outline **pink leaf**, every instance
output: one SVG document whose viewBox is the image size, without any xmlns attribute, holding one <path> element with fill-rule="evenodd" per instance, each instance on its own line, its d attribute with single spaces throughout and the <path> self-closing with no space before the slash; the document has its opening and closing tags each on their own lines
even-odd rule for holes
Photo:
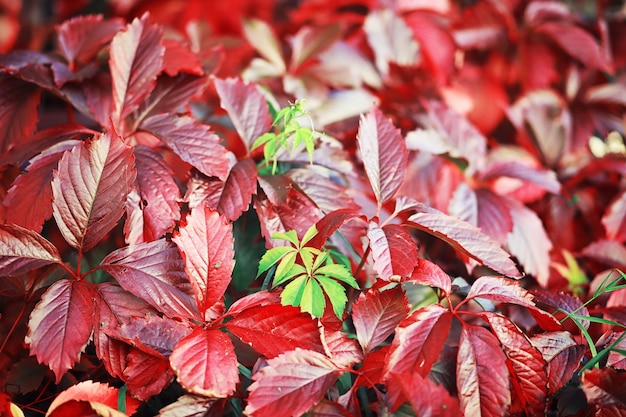
<svg viewBox="0 0 626 417">
<path fill-rule="evenodd" d="M 412 226 L 429 233 L 443 240 L 462 252 L 495 271 L 511 277 L 520 277 L 519 272 L 507 253 L 494 241 L 474 226 L 466 222 L 444 214 L 433 209 L 426 208 L 427 212 L 417 213 L 409 217 L 407 225 Z"/>
<path fill-rule="evenodd" d="M 26 343 L 30 344 L 30 353 L 36 355 L 39 362 L 47 365 L 55 372 L 57 385 L 61 380 L 62 376 L 78 361 L 91 336 L 94 324 L 94 306 L 91 286 L 87 281 L 60 280 L 48 288 L 31 314 L 29 322 L 29 329 L 26 338 Z"/>
<path fill-rule="evenodd" d="M 188 116 L 179 116 L 169 113 L 149 117 L 139 126 L 143 130 L 149 132 L 164 142 L 182 159 L 192 165 L 207 176 L 215 176 L 225 181 L 230 169 L 229 153 L 219 142 L 219 137 L 213 133 L 208 125 L 203 124 Z"/>
<path fill-rule="evenodd" d="M 419 259 L 418 265 L 414 270 L 411 277 L 407 280 L 419 284 L 439 288 L 443 290 L 445 294 L 450 294 L 452 285 L 450 276 L 443 271 L 438 265 L 425 259 Z"/>
<path fill-rule="evenodd" d="M 379 206 L 390 200 L 395 194 L 403 182 L 407 164 L 408 152 L 404 139 L 397 128 L 383 114 L 379 109 L 375 108 L 366 115 L 361 116 L 357 140 L 366 173 L 377 200 Z"/>
<path fill-rule="evenodd" d="M 282 415 L 288 409 L 290 415 L 300 415 L 304 413 L 320 400 L 335 382 L 339 375 L 339 371 L 333 363 L 326 357 L 318 352 L 296 349 L 269 360 L 268 365 L 252 376 L 255 382 L 249 387 L 250 393 L 245 413 L 259 417 Z"/>
<path fill-rule="evenodd" d="M 221 102 L 221 107 L 226 110 L 237 132 L 245 145 L 247 150 L 250 151 L 253 143 L 259 136 L 269 131 L 272 124 L 272 119 L 269 112 L 269 107 L 265 97 L 254 84 L 245 82 L 238 78 L 231 78 L 225 79 L 215 78 L 214 83 Z"/>
<path fill-rule="evenodd" d="M 118 19 L 113 19 L 103 20 L 102 15 L 87 15 L 85 16 L 78 16 L 65 21 L 60 25 L 56 27 L 58 35 L 58 42 L 60 50 L 70 63 L 71 68 L 76 61 L 86 63 L 94 59 L 101 48 L 108 43 L 123 26 L 122 21 Z"/>
<path fill-rule="evenodd" d="M 437 360 L 450 330 L 452 315 L 449 310 L 437 304 L 433 304 L 417 310 L 403 320 L 397 328 L 383 371 L 384 379 L 392 373 L 415 372 L 425 377 L 430 371 L 433 365 Z"/>
<path fill-rule="evenodd" d="M 181 197 L 180 189 L 174 179 L 172 170 L 159 154 L 150 148 L 139 145 L 134 148 L 135 163 L 137 171 L 138 204 L 130 204 L 130 198 L 126 205 L 128 215 L 125 230 L 127 242 L 131 244 L 135 244 L 158 239 L 173 227 L 180 218 L 180 210 L 177 202 Z M 136 219 L 137 224 L 132 226 L 131 219 Z"/>
<path fill-rule="evenodd" d="M 401 374 L 392 373 L 388 385 L 391 390 L 399 389 L 412 406 L 413 410 L 420 416 L 445 417 L 455 417 L 460 415 L 458 400 L 454 397 L 443 387 L 434 383 L 434 382 L 418 373 L 405 372 Z"/>
<path fill-rule="evenodd" d="M 301 312 L 299 308 L 275 304 L 248 308 L 238 314 L 227 323 L 228 330 L 253 349 L 267 358 L 273 358 L 284 352 L 299 348 L 323 353 L 324 349 L 320 337 L 319 323 L 309 315 Z"/>
<path fill-rule="evenodd" d="M 136 18 L 112 39 L 110 50 L 110 66 L 112 79 L 114 112 L 113 119 L 118 127 L 123 119 L 138 107 L 141 102 L 148 96 L 155 85 L 157 76 L 163 70 L 163 62 L 164 48 L 161 44 L 161 29 L 155 24 L 151 23 L 148 14 L 144 14 L 141 18 Z"/>
<path fill-rule="evenodd" d="M 532 183 L 537 185 L 552 193 L 558 194 L 561 189 L 561 185 L 554 171 L 528 165 L 524 163 L 513 161 L 501 161 L 490 163 L 487 168 L 480 173 L 479 178 L 483 181 L 495 180 L 501 177 L 513 178 Z"/>
<path fill-rule="evenodd" d="M 192 296 L 193 291 L 184 270 L 185 264 L 176 246 L 170 242 L 162 239 L 156 241 L 130 246 L 114 251 L 101 261 L 101 267 L 115 278 L 123 288 L 151 305 L 158 310 L 170 317 L 185 320 L 192 318 L 198 319 L 202 317 L 198 312 Z"/>
<path fill-rule="evenodd" d="M 26 229 L 16 225 L 0 225 L 0 276 L 12 276 L 19 275 L 36 268 L 55 263 L 62 263 L 61 256 L 55 246 L 36 232 Z"/>
<path fill-rule="evenodd" d="M 389 280 L 393 277 L 405 278 L 411 275 L 418 262 L 417 244 L 413 240 L 411 236 L 403 226 L 390 224 L 381 228 L 374 222 L 370 222 L 369 226 L 368 235 L 374 261 L 374 268 L 382 280 Z"/>
<path fill-rule="evenodd" d="M 530 308 L 535 308 L 534 298 L 531 294 L 521 287 L 518 281 L 514 281 L 506 278 L 489 276 L 484 276 L 477 279 L 472 285 L 471 289 L 467 295 L 466 299 L 479 298 L 490 299 L 488 300 L 499 302 L 511 303 Z"/>
<path fill-rule="evenodd" d="M 465 325 L 462 327 L 457 360 L 457 387 L 462 413 L 467 416 L 474 415 L 495 417 L 505 415 L 511 401 L 509 386 L 509 375 L 506 363 L 506 356 L 502 351 L 497 339 L 488 331 L 481 327 Z"/>
<path fill-rule="evenodd" d="M 131 148 L 119 138 L 105 134 L 75 146 L 71 152 L 66 152 L 60 161 L 52 182 L 54 199 L 53 206 L 53 213 L 62 235 L 69 244 L 75 248 L 84 251 L 91 249 L 114 227 L 122 215 L 125 200 L 131 185 L 135 179 L 134 161 Z"/>
<path fill-rule="evenodd" d="M 33 85 L 22 81 L 3 73 L 0 76 L 0 155 L 3 155 L 10 150 L 20 145 L 34 132 L 38 122 L 37 111 L 40 101 L 41 93 L 40 89 Z"/>
<path fill-rule="evenodd" d="M 502 244 L 506 243 L 507 236 L 513 229 L 513 220 L 509 209 L 503 201 L 504 197 L 497 195 L 490 191 L 485 189 L 480 189 L 476 191 L 478 209 L 478 221 L 477 226 L 486 234 L 498 242 Z"/>
<path fill-rule="evenodd" d="M 408 301 L 405 293 L 399 285 L 391 289 L 381 290 L 374 288 L 369 290 L 361 295 L 353 305 L 353 312 L 352 317 L 358 340 L 365 353 L 368 353 L 383 342 L 395 331 L 397 326 L 406 316 L 409 311 Z"/>
<path fill-rule="evenodd" d="M 616 240 L 622 242 L 626 240 L 626 223 L 625 219 L 626 215 L 626 192 L 623 192 L 620 196 L 613 201 L 607 209 L 606 212 L 602 218 L 602 223 L 606 231 L 607 239 Z"/>
<path fill-rule="evenodd" d="M 52 217 L 52 202 L 53 198 L 51 182 L 53 177 L 53 169 L 57 169 L 58 163 L 64 152 L 75 146 L 78 142 L 74 140 L 68 140 L 51 147 L 30 160 L 25 172 L 19 175 L 7 193 L 3 203 L 7 210 L 6 223 L 15 224 L 40 233 L 44 222 Z"/>
<path fill-rule="evenodd" d="M 222 299 L 225 291 L 231 280 L 231 276 L 234 266 L 234 241 L 232 229 L 232 225 L 216 212 L 205 206 L 199 206 L 187 218 L 187 224 L 180 228 L 179 232 L 173 237 L 173 241 L 177 244 L 185 262 L 185 268 L 193 289 L 199 310 L 203 314 Z"/>
<path fill-rule="evenodd" d="M 238 379 L 237 358 L 231 341 L 226 334 L 218 330 L 205 330 L 198 326 L 191 334 L 180 341 L 170 356 L 170 362 L 177 375 L 179 383 L 189 392 L 209 397 L 227 397 L 235 390 Z"/>
<path fill-rule="evenodd" d="M 111 386 L 105 383 L 95 382 L 88 380 L 72 386 L 58 394 L 49 407 L 47 413 L 52 413 L 55 408 L 69 401 L 87 401 L 91 403 L 97 403 L 105 405 L 117 411 L 118 407 L 118 399 L 119 389 Z M 125 399 L 124 404 L 129 415 L 134 414 L 140 404 L 138 401 L 131 397 Z"/>
</svg>

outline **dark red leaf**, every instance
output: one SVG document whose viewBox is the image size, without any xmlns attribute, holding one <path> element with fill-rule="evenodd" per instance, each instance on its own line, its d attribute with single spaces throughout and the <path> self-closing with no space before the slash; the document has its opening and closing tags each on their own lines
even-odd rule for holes
<svg viewBox="0 0 626 417">
<path fill-rule="evenodd" d="M 14 225 L 0 225 L 0 276 L 12 276 L 19 275 L 36 268 L 55 263 L 62 263 L 61 256 L 55 246 L 36 232 Z"/>
<path fill-rule="evenodd" d="M 418 263 L 417 245 L 411 236 L 403 226 L 391 224 L 386 225 L 381 228 L 374 222 L 369 223 L 368 237 L 374 261 L 374 268 L 378 274 L 379 278 L 386 280 L 399 280 L 410 276 Z"/>
<path fill-rule="evenodd" d="M 120 323 L 116 328 L 107 330 L 107 334 L 149 354 L 156 352 L 166 357 L 170 355 L 179 341 L 190 334 L 192 330 L 186 323 L 155 315 L 145 315 L 145 312 L 143 316 L 133 317 L 133 320 Z"/>
<path fill-rule="evenodd" d="M 387 379 L 391 373 L 414 372 L 426 377 L 430 371 L 432 366 L 437 360 L 450 330 L 452 315 L 449 310 L 437 304 L 433 304 L 415 311 L 401 322 L 398 326 L 387 357 L 382 378 Z"/>
<path fill-rule="evenodd" d="M 405 318 L 409 311 L 409 305 L 405 293 L 400 286 L 396 286 L 388 290 L 371 289 L 361 295 L 353 305 L 353 310 L 352 317 L 358 340 L 366 354 L 386 340 L 396 329 L 399 323 Z"/>
<path fill-rule="evenodd" d="M 299 348 L 324 353 L 324 347 L 321 342 L 319 324 L 308 314 L 302 313 L 299 308 L 277 304 L 271 305 L 262 305 L 245 309 L 227 322 L 227 328 L 236 336 L 266 358 L 273 358 L 282 353 Z"/>
<path fill-rule="evenodd" d="M 595 404 L 602 407 L 615 406 L 626 407 L 626 398 L 623 396 L 626 391 L 626 379 L 622 373 L 610 368 L 597 368 L 587 370 L 582 373 L 582 383 L 581 387 L 587 399 L 590 404 Z"/>
<path fill-rule="evenodd" d="M 40 89 L 33 85 L 22 81 L 6 74 L 0 74 L 0 154 L 4 155 L 10 150 L 17 147 L 23 143 L 25 138 L 29 138 L 35 130 L 38 121 L 37 110 L 40 100 L 41 93 Z"/>
<path fill-rule="evenodd" d="M 333 180 L 310 169 L 293 169 L 287 172 L 288 177 L 310 198 L 323 213 L 327 213 L 341 209 L 349 209 L 358 210 L 359 206 L 355 203 L 346 188 L 339 185 Z"/>
<path fill-rule="evenodd" d="M 553 395 L 569 382 L 578 368 L 586 350 L 584 346 L 576 343 L 569 332 L 561 331 L 556 331 L 547 333 L 535 335 L 531 339 L 532 344 L 540 351 L 544 359 L 548 364 L 548 379 L 549 395 Z"/>
<path fill-rule="evenodd" d="M 616 351 L 610 351 L 607 361 L 607 366 L 624 371 L 626 371 L 626 356 Z M 620 349 L 626 352 L 626 338 L 624 332 L 619 332 L 621 333 L 616 333 L 610 343 L 616 342 L 621 336 L 621 340 L 615 347 L 616 349 Z"/>
<path fill-rule="evenodd" d="M 30 353 L 36 355 L 39 362 L 47 365 L 54 371 L 57 385 L 61 380 L 62 376 L 78 361 L 91 336 L 94 325 L 94 317 L 93 290 L 88 281 L 60 280 L 47 289 L 30 316 L 28 333 L 26 337 L 26 343 L 30 344 Z"/>
<path fill-rule="evenodd" d="M 231 78 L 225 79 L 215 78 L 214 82 L 216 89 L 221 101 L 221 107 L 226 110 L 237 132 L 245 145 L 247 150 L 250 151 L 253 143 L 256 139 L 264 133 L 268 132 L 272 124 L 272 119 L 269 112 L 269 107 L 265 97 L 254 84 L 245 82 L 238 78 Z"/>
<path fill-rule="evenodd" d="M 509 386 L 509 374 L 506 363 L 506 358 L 495 336 L 482 327 L 463 325 L 457 358 L 457 387 L 461 409 L 464 415 L 497 416 L 505 415 L 511 401 Z"/>
<path fill-rule="evenodd" d="M 156 83 L 157 75 L 163 70 L 163 62 L 164 48 L 161 44 L 162 30 L 155 24 L 151 23 L 149 16 L 146 14 L 140 18 L 136 18 L 114 37 L 111 43 L 109 64 L 112 78 L 114 108 L 112 118 L 117 127 L 122 126 L 122 120 L 133 111 L 137 109 L 140 103 L 150 94 Z"/>
<path fill-rule="evenodd" d="M 342 405 L 337 402 L 332 402 L 328 400 L 322 400 L 311 408 L 307 413 L 307 416 L 314 417 L 352 417 L 354 414 L 349 413 Z"/>
<path fill-rule="evenodd" d="M 154 395 L 158 394 L 174 379 L 174 373 L 170 367 L 170 363 L 166 358 L 149 354 L 133 347 L 127 357 L 127 366 L 124 371 L 123 380 L 127 383 L 130 394 L 137 399 L 146 401 Z"/>
<path fill-rule="evenodd" d="M 434 383 L 434 382 L 418 373 L 406 372 L 402 374 L 391 373 L 388 385 L 390 390 L 397 390 L 401 391 L 403 396 L 407 399 L 418 416 L 446 417 L 454 417 L 460 415 L 459 404 L 458 400 L 454 397 L 443 387 Z"/>
<path fill-rule="evenodd" d="M 607 209 L 606 212 L 602 218 L 602 223 L 606 231 L 607 239 L 615 240 L 622 242 L 626 240 L 626 193 L 623 193 L 611 203 Z"/>
<path fill-rule="evenodd" d="M 249 388 L 248 404 L 244 411 L 248 414 L 260 417 L 282 415 L 287 409 L 291 415 L 302 415 L 321 399 L 335 382 L 339 375 L 339 371 L 333 363 L 325 356 L 317 352 L 298 349 L 283 354 L 268 361 L 268 365 L 253 375 L 254 382 Z"/>
<path fill-rule="evenodd" d="M 313 237 L 307 246 L 315 247 L 319 249 L 323 246 L 333 233 L 339 229 L 342 225 L 356 217 L 360 216 L 359 212 L 352 209 L 339 209 L 327 214 L 315 224 L 318 231 L 317 235 Z"/>
<path fill-rule="evenodd" d="M 149 117 L 141 123 L 140 129 L 149 132 L 164 142 L 183 160 L 189 163 L 207 176 L 215 176 L 225 181 L 230 168 L 229 152 L 220 143 L 219 137 L 212 132 L 209 126 L 201 123 L 189 116 L 179 116 L 170 113 L 166 113 Z"/>
<path fill-rule="evenodd" d="M 125 201 L 131 185 L 135 179 L 134 160 L 131 147 L 125 144 L 121 138 L 104 134 L 93 139 L 75 146 L 71 152 L 66 152 L 60 161 L 52 182 L 53 196 L 54 194 L 53 211 L 55 219 L 64 238 L 74 248 L 86 251 L 94 247 L 116 224 L 122 215 Z"/>
<path fill-rule="evenodd" d="M 226 334 L 218 330 L 205 330 L 198 326 L 189 336 L 181 340 L 175 348 L 170 357 L 171 366 L 176 372 L 179 383 L 189 392 L 209 397 L 227 397 L 234 391 L 239 379 L 237 365 L 237 359 L 232 342 Z"/>
<path fill-rule="evenodd" d="M 96 406 L 100 404 L 107 406 L 114 410 L 118 410 L 118 401 L 119 389 L 111 386 L 105 383 L 95 382 L 88 380 L 72 386 L 58 394 L 49 407 L 47 413 L 50 414 L 59 406 L 69 401 L 81 401 L 88 402 Z M 126 397 L 124 405 L 129 415 L 135 413 L 140 404 L 136 399 Z"/>
<path fill-rule="evenodd" d="M 84 16 L 78 16 L 65 21 L 60 25 L 56 27 L 59 47 L 62 53 L 68 61 L 71 68 L 77 62 L 87 63 L 94 59 L 97 54 L 103 46 L 110 42 L 116 33 L 124 26 L 120 19 L 111 19 L 103 20 L 102 15 L 86 15 Z"/>
<path fill-rule="evenodd" d="M 184 106 L 188 104 L 191 98 L 202 93 L 206 87 L 208 81 L 206 76 L 198 76 L 186 73 L 182 73 L 171 77 L 164 73 L 158 77 L 156 85 L 149 95 L 140 105 L 137 111 L 138 115 L 136 120 L 141 121 L 148 117 L 162 113 L 174 113 Z"/>
<path fill-rule="evenodd" d="M 530 293 L 520 286 L 519 282 L 511 280 L 506 278 L 490 276 L 484 276 L 477 279 L 472 285 L 471 289 L 467 295 L 467 299 L 478 298 L 483 298 L 498 302 L 512 303 L 529 308 L 535 308 L 534 297 Z"/>
<path fill-rule="evenodd" d="M 383 114 L 379 109 L 375 108 L 366 115 L 361 116 L 357 141 L 367 176 L 379 206 L 390 200 L 396 193 L 403 182 L 407 164 L 408 153 L 404 139 L 397 128 Z"/>
<path fill-rule="evenodd" d="M 425 259 L 419 259 L 417 266 L 408 280 L 417 284 L 426 285 L 442 289 L 444 293 L 449 295 L 451 291 L 451 281 L 450 276 L 443 271 L 439 266 Z"/>
<path fill-rule="evenodd" d="M 15 224 L 40 233 L 44 222 L 52 217 L 52 202 L 53 198 L 51 182 L 53 177 L 53 169 L 57 169 L 58 163 L 64 152 L 74 147 L 78 142 L 74 140 L 69 140 L 60 143 L 46 150 L 30 160 L 27 168 L 14 182 L 8 191 L 3 203 L 7 210 L 6 223 Z"/>
<path fill-rule="evenodd" d="M 215 304 L 221 300 L 230 282 L 234 264 L 234 240 L 232 226 L 226 219 L 206 206 L 199 206 L 187 218 L 187 222 L 173 238 L 185 260 L 185 270 L 191 283 L 199 310 L 203 315 Z"/>
</svg>

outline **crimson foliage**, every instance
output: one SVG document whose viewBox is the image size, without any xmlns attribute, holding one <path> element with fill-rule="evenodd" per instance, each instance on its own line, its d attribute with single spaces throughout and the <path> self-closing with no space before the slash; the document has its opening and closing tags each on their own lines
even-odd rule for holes
<svg viewBox="0 0 626 417">
<path fill-rule="evenodd" d="M 227 2 L 109 0 L 105 14 L 86 14 L 96 4 L 58 0 L 45 10 L 21 10 L 20 2 L 2 5 L 0 51 L 0 361 L 0 414 L 97 415 L 370 415 L 391 413 L 442 416 L 626 415 L 626 279 L 615 270 L 626 268 L 626 149 L 623 138 L 626 121 L 626 17 L 618 2 L 572 3 L 533 0 L 457 2 L 305 0 L 299 1 L 231 0 Z M 258 137 L 281 129 L 276 112 L 296 102 L 308 110 L 297 122 L 315 129 L 308 142 L 265 151 L 255 146 Z"/>
</svg>

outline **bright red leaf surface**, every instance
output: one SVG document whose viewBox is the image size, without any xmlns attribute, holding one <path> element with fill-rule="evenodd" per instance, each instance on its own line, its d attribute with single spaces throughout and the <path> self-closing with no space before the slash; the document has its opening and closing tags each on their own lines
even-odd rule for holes
<svg viewBox="0 0 626 417">
<path fill-rule="evenodd" d="M 618 406 L 626 408 L 626 400 L 623 394 L 626 390 L 626 381 L 624 374 L 610 368 L 592 369 L 585 371 L 582 375 L 582 389 L 589 403 L 598 405 L 603 407 L 612 406 Z"/>
<path fill-rule="evenodd" d="M 390 376 L 390 386 L 397 386 L 418 416 L 419 415 L 438 417 L 451 417 L 460 415 L 459 404 L 458 400 L 454 397 L 443 387 L 434 383 L 429 379 L 417 373 L 408 372 L 401 374 L 392 373 Z"/>
<path fill-rule="evenodd" d="M 104 45 L 111 41 L 114 36 L 123 26 L 122 21 L 117 19 L 104 20 L 101 15 L 89 15 L 87 16 L 78 16 L 64 22 L 56 28 L 57 30 L 59 48 L 69 63 L 71 68 L 77 63 L 85 63 L 93 59 Z"/>
<path fill-rule="evenodd" d="M 163 390 L 174 379 L 174 373 L 167 358 L 160 355 L 155 355 L 147 353 L 133 347 L 127 355 L 127 365 L 124 370 L 123 379 L 127 384 L 131 395 L 140 400 L 146 401 Z"/>
<path fill-rule="evenodd" d="M 12 276 L 21 274 L 33 269 L 54 263 L 62 263 L 61 256 L 55 246 L 37 233 L 33 231 L 14 225 L 0 225 L 0 276 Z"/>
<path fill-rule="evenodd" d="M 48 409 L 48 413 L 52 413 L 55 408 L 68 401 L 84 401 L 93 402 L 105 405 L 117 411 L 118 407 L 118 401 L 119 389 L 102 383 L 90 381 L 85 381 L 72 386 L 61 393 L 56 397 Z M 138 401 L 129 397 L 124 398 L 126 410 L 129 415 L 134 413 L 140 405 Z"/>
<path fill-rule="evenodd" d="M 380 278 L 386 280 L 390 280 L 394 277 L 400 279 L 409 277 L 418 263 L 417 246 L 411 236 L 405 228 L 399 225 L 386 225 L 381 228 L 374 222 L 370 222 L 368 232 L 368 237 L 370 241 L 370 246 L 374 260 L 374 267 Z"/>
<path fill-rule="evenodd" d="M 441 268 L 432 262 L 425 259 L 419 259 L 417 267 L 414 270 L 411 276 L 408 280 L 422 285 L 426 285 L 442 289 L 445 294 L 450 294 L 452 283 L 450 276 L 445 273 Z"/>
<path fill-rule="evenodd" d="M 498 302 L 512 303 L 530 308 L 534 308 L 533 297 L 530 293 L 520 286 L 518 282 L 500 277 L 484 276 L 477 279 L 473 284 L 466 298 L 468 299 L 479 298 L 483 298 Z"/>
</svg>

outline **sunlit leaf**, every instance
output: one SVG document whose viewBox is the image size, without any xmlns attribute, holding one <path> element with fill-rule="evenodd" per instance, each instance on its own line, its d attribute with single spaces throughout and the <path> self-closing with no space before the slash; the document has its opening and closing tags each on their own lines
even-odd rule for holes
<svg viewBox="0 0 626 417">
<path fill-rule="evenodd" d="M 34 269 L 50 264 L 62 262 L 61 256 L 55 246 L 36 232 L 14 225 L 0 225 L 0 276 L 7 276 L 18 275 L 28 271 Z"/>
</svg>

